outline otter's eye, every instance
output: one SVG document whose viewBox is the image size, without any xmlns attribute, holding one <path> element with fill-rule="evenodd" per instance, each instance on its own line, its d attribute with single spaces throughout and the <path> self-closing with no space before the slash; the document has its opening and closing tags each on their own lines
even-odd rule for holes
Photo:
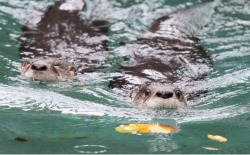
<svg viewBox="0 0 250 155">
<path fill-rule="evenodd" d="M 150 90 L 148 89 L 146 89 L 145 92 L 145 96 L 148 96 L 150 94 Z"/>
<path fill-rule="evenodd" d="M 71 71 L 76 72 L 76 68 L 72 66 L 68 69 Z"/>
<path fill-rule="evenodd" d="M 176 89 L 175 94 L 177 98 L 181 98 L 182 94 L 183 93 L 179 90 L 177 90 Z"/>
<path fill-rule="evenodd" d="M 72 65 L 69 69 L 69 71 L 70 75 L 75 76 L 76 75 L 76 71 L 75 67 L 72 67 Z"/>
</svg>

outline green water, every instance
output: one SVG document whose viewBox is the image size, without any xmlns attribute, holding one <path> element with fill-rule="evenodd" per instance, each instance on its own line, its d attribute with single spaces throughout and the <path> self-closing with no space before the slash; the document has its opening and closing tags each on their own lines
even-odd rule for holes
<svg viewBox="0 0 250 155">
<path fill-rule="evenodd" d="M 89 18 L 93 12 L 95 18 L 109 18 L 111 23 L 110 28 L 110 52 L 114 55 L 106 61 L 111 67 L 105 70 L 106 74 L 96 73 L 96 75 L 89 75 L 89 80 L 83 83 L 41 83 L 28 81 L 19 76 L 18 68 L 20 63 L 17 38 L 21 32 L 21 27 L 28 15 L 39 14 L 39 10 L 45 9 L 49 4 L 53 4 L 52 0 L 39 1 L 17 0 L 0 0 L 0 153 L 173 153 L 249 153 L 250 139 L 250 109 L 249 105 L 250 101 L 250 46 L 250 2 L 246 0 L 222 0 L 215 13 L 210 23 L 199 36 L 202 45 L 213 59 L 213 68 L 206 78 L 210 87 L 208 93 L 196 100 L 189 102 L 188 108 L 176 110 L 159 110 L 143 109 L 131 106 L 129 100 L 114 92 L 107 87 L 110 78 L 108 74 L 115 70 L 120 62 L 120 58 L 114 54 L 120 41 L 128 41 L 134 39 L 141 31 L 146 29 L 154 19 L 166 13 L 196 2 L 196 0 L 152 0 L 122 1 L 118 0 L 108 1 L 87 1 L 88 8 L 86 13 L 82 13 L 83 18 Z M 178 132 L 169 135 L 159 134 L 138 135 L 134 134 L 118 134 L 114 129 L 122 123 L 148 122 L 169 124 L 178 127 Z M 217 134 L 228 138 L 228 142 L 222 143 L 208 139 L 207 134 Z M 212 147 L 220 149 L 216 151 L 207 150 L 202 147 Z M 16 141 L 17 136 L 27 141 Z"/>
</svg>

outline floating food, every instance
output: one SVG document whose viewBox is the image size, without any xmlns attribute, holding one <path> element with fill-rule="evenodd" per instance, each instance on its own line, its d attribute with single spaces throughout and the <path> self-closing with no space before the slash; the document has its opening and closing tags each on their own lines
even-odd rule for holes
<svg viewBox="0 0 250 155">
<path fill-rule="evenodd" d="M 135 133 L 139 131 L 139 127 L 134 124 L 122 124 L 124 125 L 120 125 L 120 126 L 115 128 L 116 131 L 122 133 Z"/>
<path fill-rule="evenodd" d="M 216 151 L 220 150 L 220 148 L 208 147 L 204 147 L 202 148 L 208 150 L 212 151 Z"/>
<path fill-rule="evenodd" d="M 224 137 L 219 135 L 214 135 L 208 134 L 207 136 L 209 139 L 221 142 L 227 142 L 227 138 Z"/>
<path fill-rule="evenodd" d="M 139 133 L 143 134 L 154 133 L 161 133 L 168 134 L 173 132 L 177 130 L 177 129 L 171 126 L 163 124 L 159 124 L 143 123 L 137 123 L 135 124 L 123 124 L 115 128 L 116 131 L 120 133 Z"/>
</svg>

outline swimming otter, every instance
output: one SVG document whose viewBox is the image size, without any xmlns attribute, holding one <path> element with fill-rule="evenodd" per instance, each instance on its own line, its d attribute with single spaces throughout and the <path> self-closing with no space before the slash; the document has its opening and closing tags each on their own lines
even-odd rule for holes
<svg viewBox="0 0 250 155">
<path fill-rule="evenodd" d="M 152 108 L 179 108 L 187 106 L 185 95 L 181 90 L 172 84 L 168 83 L 164 83 L 164 84 L 157 82 L 147 82 L 144 84 L 139 86 L 135 86 L 132 91 L 131 95 L 133 103 L 140 106 L 144 106 Z"/>
<path fill-rule="evenodd" d="M 185 82 L 203 78 L 205 74 L 210 68 L 211 60 L 203 48 L 199 44 L 198 39 L 193 36 L 200 29 L 207 24 L 212 14 L 215 2 L 210 0 L 178 10 L 166 16 L 159 18 L 153 23 L 148 32 L 143 34 L 143 37 L 139 37 L 132 43 L 123 46 L 118 50 L 131 62 L 130 65 L 121 65 L 118 71 L 121 75 L 115 78 L 109 83 L 109 87 L 122 89 L 129 86 L 133 87 L 131 95 L 133 103 L 147 107 L 160 108 L 158 107 L 169 108 L 185 107 L 187 105 L 186 96 L 187 93 L 180 88 L 177 83 Z M 21 45 L 21 55 L 23 57 L 27 48 L 34 55 L 38 56 L 51 54 L 71 60 L 78 69 L 81 68 L 80 72 L 86 69 L 89 70 L 97 68 L 103 65 L 100 60 L 106 59 L 106 55 L 105 51 L 107 50 L 105 39 L 101 39 L 106 31 L 97 31 L 89 26 L 86 22 L 82 22 L 77 15 L 78 11 L 69 12 L 60 10 L 61 2 L 57 2 L 55 6 L 48 10 L 44 17 L 38 25 L 36 29 L 43 33 L 40 37 L 36 31 L 30 31 L 33 33 L 24 33 L 26 40 Z M 85 58 L 78 54 L 82 52 L 75 49 L 75 42 L 80 46 L 77 47 L 84 51 Z M 79 42 L 79 32 L 88 36 L 81 38 Z M 90 43 L 87 41 L 97 37 L 96 41 Z M 137 83 L 132 79 L 139 79 L 142 83 Z M 71 48 L 71 50 L 61 48 L 61 46 Z M 62 12 L 67 18 L 63 17 L 60 18 Z M 36 48 L 46 49 L 41 52 Z M 34 45 L 37 50 L 31 50 Z M 97 61 L 91 60 L 97 57 Z M 31 41 L 31 45 L 27 42 Z M 144 82 L 146 83 L 139 85 Z"/>
<path fill-rule="evenodd" d="M 108 30 L 108 21 L 92 21 L 82 20 L 79 14 L 85 7 L 85 3 L 81 0 L 61 0 L 63 1 L 58 1 L 52 6 L 51 6 L 43 16 L 40 22 L 39 21 L 35 27 L 30 27 L 30 25 L 25 25 L 21 28 L 23 33 L 20 39 L 21 44 L 19 50 L 21 58 L 25 60 L 21 67 L 21 74 L 32 79 L 47 81 L 63 80 L 72 79 L 73 71 L 77 70 L 78 73 L 91 72 L 96 71 L 97 69 L 105 67 L 104 61 L 108 54 L 107 42 L 108 40 L 107 34 Z M 42 65 L 43 69 L 35 65 Z M 51 60 L 52 56 L 56 60 Z M 35 57 L 35 60 L 29 59 Z M 75 69 L 71 68 L 75 65 Z M 41 57 L 38 60 L 37 57 Z M 60 59 L 63 62 L 59 62 Z M 29 63 L 34 61 L 35 63 Z M 33 66 L 29 65 L 33 64 Z"/>
<path fill-rule="evenodd" d="M 118 71 L 122 74 L 113 79 L 108 85 L 112 88 L 116 88 L 123 89 L 124 85 L 128 90 L 128 85 L 133 86 L 131 97 L 133 102 L 138 105 L 157 108 L 174 108 L 187 106 L 186 100 L 191 98 L 192 96 L 196 96 L 203 91 L 194 85 L 198 89 L 190 89 L 194 83 L 194 81 L 203 79 L 206 74 L 210 69 L 211 65 L 211 59 L 203 48 L 199 45 L 199 39 L 193 36 L 209 22 L 215 7 L 217 1 L 209 0 L 176 11 L 166 16 L 158 18 L 151 26 L 148 31 L 134 41 L 122 47 L 118 50 L 126 59 L 129 63 L 129 65 L 121 65 Z M 174 91 L 178 89 L 178 93 Z M 134 85 L 140 85 L 135 87 Z"/>
<path fill-rule="evenodd" d="M 21 64 L 21 73 L 22 75 L 31 79 L 35 79 L 45 81 L 62 81 L 75 79 L 74 78 L 76 74 L 76 68 L 64 60 L 59 58 L 51 58 L 41 57 L 37 57 L 33 59 L 29 59 L 25 61 Z"/>
</svg>

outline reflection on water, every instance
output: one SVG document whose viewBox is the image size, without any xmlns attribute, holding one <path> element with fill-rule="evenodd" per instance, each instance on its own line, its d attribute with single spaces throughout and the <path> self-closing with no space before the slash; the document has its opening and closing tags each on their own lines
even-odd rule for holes
<svg viewBox="0 0 250 155">
<path fill-rule="evenodd" d="M 106 147 L 101 145 L 78 145 L 80 146 L 75 146 L 74 149 L 79 153 L 88 153 L 90 154 L 103 153 L 107 152 Z"/>
<path fill-rule="evenodd" d="M 154 138 L 156 139 L 150 140 L 148 141 L 149 147 L 148 146 L 149 151 L 153 153 L 156 152 L 168 152 L 166 153 L 173 151 L 171 150 L 176 150 L 180 148 L 180 146 L 173 141 L 172 142 L 171 137 L 164 136 L 162 135 L 158 135 L 158 136 Z"/>
<path fill-rule="evenodd" d="M 212 153 L 202 149 L 202 147 L 218 145 L 221 149 L 219 153 L 249 153 L 247 148 L 249 127 L 245 124 L 249 124 L 249 97 L 250 87 L 249 83 L 250 71 L 249 45 L 250 3 L 246 0 L 239 1 L 233 0 L 222 0 L 213 17 L 211 22 L 199 37 L 203 46 L 213 59 L 213 68 L 202 85 L 208 86 L 208 92 L 190 103 L 188 108 L 176 110 L 156 110 L 134 107 L 127 98 L 120 97 L 107 87 L 108 82 L 112 77 L 112 73 L 120 62 L 120 57 L 114 54 L 107 62 L 111 67 L 104 71 L 108 74 L 97 73 L 84 75 L 80 83 L 52 83 L 54 84 L 32 82 L 22 79 L 19 75 L 18 67 L 20 62 L 18 54 L 18 43 L 16 39 L 20 34 L 21 24 L 27 22 L 37 23 L 45 8 L 54 3 L 53 0 L 38 1 L 0 0 L 0 36 L 0 67 L 1 71 L 0 78 L 0 126 L 1 146 L 0 153 Z M 152 21 L 165 13 L 195 2 L 194 0 L 180 1 L 138 1 L 134 2 L 126 1 L 111 1 L 102 0 L 98 1 L 86 1 L 89 5 L 86 14 L 82 14 L 82 18 L 102 18 L 111 19 L 110 44 L 110 52 L 116 51 L 119 42 L 133 40 L 141 30 L 146 30 Z M 114 128 L 120 124 L 134 122 L 160 122 L 178 126 L 180 131 L 172 135 L 124 135 L 115 132 Z M 222 144 L 207 141 L 206 136 L 207 132 L 224 135 L 229 138 L 229 142 Z M 18 136 L 26 138 L 27 142 L 20 142 L 13 140 Z M 96 4 L 101 9 L 96 9 Z M 237 138 L 235 133 L 240 133 Z"/>
</svg>

